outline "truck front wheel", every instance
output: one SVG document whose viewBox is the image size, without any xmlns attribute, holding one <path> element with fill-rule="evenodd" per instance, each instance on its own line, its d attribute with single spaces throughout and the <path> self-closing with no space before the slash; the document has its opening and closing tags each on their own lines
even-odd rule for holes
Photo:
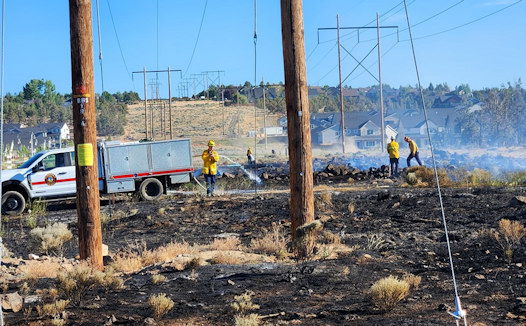
<svg viewBox="0 0 526 326">
<path fill-rule="evenodd" d="M 8 191 L 3 194 L 2 199 L 2 203 L 1 208 L 3 214 L 12 215 L 17 215 L 22 214 L 25 209 L 26 205 L 26 201 L 23 195 L 16 191 Z"/>
<path fill-rule="evenodd" d="M 164 191 L 164 188 L 162 182 L 155 178 L 149 178 L 144 180 L 143 180 L 139 188 L 139 194 L 142 199 L 148 201 L 156 200 L 160 198 Z"/>
</svg>

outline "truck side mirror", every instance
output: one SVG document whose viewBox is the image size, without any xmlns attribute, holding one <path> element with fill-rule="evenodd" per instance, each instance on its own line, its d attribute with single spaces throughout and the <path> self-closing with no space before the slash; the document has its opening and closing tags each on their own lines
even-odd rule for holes
<svg viewBox="0 0 526 326">
<path fill-rule="evenodd" d="M 44 171 L 44 167 L 41 165 L 38 164 L 36 165 L 32 168 L 32 172 L 35 173 L 40 171 Z"/>
</svg>

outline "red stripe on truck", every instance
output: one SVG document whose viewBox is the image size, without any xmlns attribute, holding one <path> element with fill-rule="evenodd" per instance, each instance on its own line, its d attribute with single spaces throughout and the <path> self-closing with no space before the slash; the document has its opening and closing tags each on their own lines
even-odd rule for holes
<svg viewBox="0 0 526 326">
<path fill-rule="evenodd" d="M 69 179 L 64 179 L 56 180 L 55 183 L 65 182 L 69 182 L 77 180 L 74 178 L 67 178 Z M 33 185 L 42 185 L 47 183 L 44 181 L 40 181 L 42 182 L 35 182 L 31 184 Z"/>
<path fill-rule="evenodd" d="M 110 178 L 117 179 L 130 178 L 147 176 L 152 175 L 157 175 L 170 174 L 177 173 L 192 172 L 195 170 L 192 168 L 188 168 L 186 169 L 182 169 L 163 171 L 148 172 L 136 174 L 130 174 L 113 176 Z M 77 179 L 75 178 L 70 178 L 66 179 L 56 180 L 54 183 L 75 181 Z M 32 185 L 42 185 L 47 183 L 44 181 L 39 182 L 33 182 Z M 99 178 L 99 181 L 105 180 L 103 178 Z"/>
</svg>

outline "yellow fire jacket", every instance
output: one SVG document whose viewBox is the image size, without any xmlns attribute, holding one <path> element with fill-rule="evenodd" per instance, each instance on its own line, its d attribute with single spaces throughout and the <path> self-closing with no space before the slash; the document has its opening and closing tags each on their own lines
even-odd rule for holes
<svg viewBox="0 0 526 326">
<path fill-rule="evenodd" d="M 414 155 L 418 151 L 418 147 L 415 141 L 413 140 L 412 139 L 409 143 L 410 152 Z"/>
<path fill-rule="evenodd" d="M 217 173 L 217 164 L 216 164 L 219 160 L 219 156 L 217 152 L 216 151 L 212 151 L 212 156 L 210 156 L 208 150 L 206 150 L 202 152 L 203 166 L 202 173 L 205 174 L 216 175 Z"/>
<path fill-rule="evenodd" d="M 400 157 L 399 152 L 399 144 L 395 141 L 394 140 L 387 144 L 387 149 L 390 158 L 398 158 Z"/>
</svg>

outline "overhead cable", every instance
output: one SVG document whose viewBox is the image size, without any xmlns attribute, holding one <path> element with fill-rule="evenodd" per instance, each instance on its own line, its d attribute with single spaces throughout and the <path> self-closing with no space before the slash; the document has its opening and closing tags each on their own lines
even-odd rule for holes
<svg viewBox="0 0 526 326">
<path fill-rule="evenodd" d="M 184 76 L 186 75 L 192 63 L 196 50 L 199 40 L 203 24 L 205 17 L 208 1 L 209 0 L 205 0 L 205 3 L 201 18 L 200 25 L 198 31 L 198 32 L 194 46 L 190 59 L 183 75 Z"/>
<path fill-rule="evenodd" d="M 121 44 L 116 27 L 109 0 L 106 0 L 106 1 L 109 11 L 112 24 L 116 38 L 119 49 L 120 50 L 121 58 L 125 67 L 126 71 L 132 82 L 133 84 L 133 78 L 128 68 Z"/>
</svg>

